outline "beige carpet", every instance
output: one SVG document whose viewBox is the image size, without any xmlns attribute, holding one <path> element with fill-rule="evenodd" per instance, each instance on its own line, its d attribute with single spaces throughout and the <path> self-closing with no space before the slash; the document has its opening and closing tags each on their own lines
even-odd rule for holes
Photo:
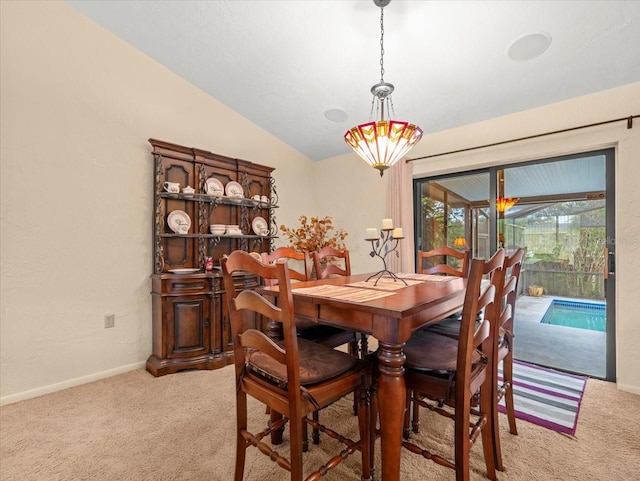
<svg viewBox="0 0 640 481">
<path fill-rule="evenodd" d="M 0 479 L 4 481 L 147 480 L 152 481 L 207 481 L 232 479 L 235 452 L 234 443 L 235 408 L 234 403 L 233 368 L 229 367 L 215 371 L 191 371 L 154 378 L 143 369 L 0 408 Z M 500 481 L 598 480 L 611 481 L 640 479 L 640 396 L 617 391 L 614 384 L 589 379 L 587 385 L 575 439 L 519 420 L 519 436 L 510 435 L 502 422 L 503 453 L 507 472 L 497 474 Z M 453 471 L 403 451 L 401 470 L 404 481 L 443 480 L 454 481 Z M 245 480 L 284 481 L 288 476 L 254 448 L 248 458 Z M 443 418 L 424 413 L 422 443 L 432 446 L 439 438 L 451 436 L 452 426 Z M 322 479 L 329 480 L 360 480 L 358 456 L 352 457 Z M 350 414 L 350 399 L 330 407 L 337 420 L 337 426 L 355 434 L 356 418 Z M 472 453 L 472 480 L 485 480 L 481 445 L 476 445 Z M 323 444 L 313 447 L 304 462 L 313 463 L 324 446 L 331 446 L 332 441 L 323 436 Z M 250 422 L 265 420 L 264 408 L 254 403 Z M 325 422 L 332 415 L 324 414 L 322 418 Z"/>
</svg>

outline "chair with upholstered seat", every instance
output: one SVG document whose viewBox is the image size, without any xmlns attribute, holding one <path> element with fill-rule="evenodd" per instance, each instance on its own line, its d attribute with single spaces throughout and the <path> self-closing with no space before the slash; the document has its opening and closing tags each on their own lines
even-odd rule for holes
<svg viewBox="0 0 640 481">
<path fill-rule="evenodd" d="M 491 416 L 493 403 L 493 343 L 491 337 L 491 322 L 495 322 L 497 314 L 494 299 L 504 281 L 502 276 L 504 256 L 504 250 L 500 249 L 488 260 L 474 259 L 471 264 L 463 307 L 458 339 L 423 330 L 417 331 L 405 345 L 405 377 L 407 389 L 407 405 L 402 445 L 410 451 L 456 471 L 456 481 L 469 480 L 469 452 L 477 437 L 481 435 L 488 478 L 496 480 Z M 434 454 L 410 441 L 410 407 L 412 403 L 429 409 L 454 420 L 454 431 L 455 459 L 451 461 L 442 456 Z M 480 289 L 483 275 L 490 275 L 493 281 L 485 290 Z"/>
<path fill-rule="evenodd" d="M 279 466 L 289 471 L 291 481 L 301 481 L 303 477 L 303 425 L 308 423 L 347 446 L 306 477 L 306 480 L 316 480 L 340 463 L 347 455 L 360 451 L 362 459 L 362 479 L 371 479 L 371 469 L 369 415 L 369 390 L 371 383 L 371 364 L 331 348 L 299 338 L 296 332 L 290 274 L 286 263 L 264 264 L 242 251 L 233 251 L 221 264 L 231 323 L 236 379 L 236 409 L 237 419 L 235 481 L 243 481 L 247 448 L 253 446 L 273 460 Z M 353 441 L 341 436 L 336 431 L 317 425 L 306 416 L 352 393 L 356 393 L 359 401 L 359 441 Z M 255 398 L 281 415 L 262 432 L 249 432 L 247 396 Z M 253 290 L 240 290 L 235 286 L 233 274 L 238 271 L 250 272 L 265 280 L 277 283 L 278 291 L 273 293 L 277 304 Z M 270 433 L 282 428 L 289 423 L 290 443 L 289 460 L 265 443 Z M 261 331 L 254 329 L 252 318 L 258 315 L 263 316 L 282 326 L 283 340 L 276 342 Z"/>
<path fill-rule="evenodd" d="M 435 274 L 462 277 L 468 277 L 470 250 L 459 251 L 449 247 L 440 247 L 429 251 L 418 251 L 418 265 L 417 272 L 423 274 Z M 457 337 L 459 327 L 460 313 L 458 312 L 444 319 L 437 323 L 427 327 L 426 329 L 441 334 Z M 449 258 L 454 259 L 454 262 L 449 262 Z M 428 263 L 431 265 L 424 265 Z"/>
<path fill-rule="evenodd" d="M 356 333 L 336 327 L 313 322 L 299 317 L 295 317 L 296 331 L 299 338 L 311 341 L 332 348 L 336 348 L 345 344 L 349 344 L 349 353 L 357 356 Z M 269 253 L 261 253 L 263 263 L 270 264 L 278 262 L 285 262 L 288 266 L 292 281 L 301 282 L 310 280 L 312 263 L 308 252 L 300 252 L 288 247 L 280 247 Z M 276 339 L 280 336 L 279 327 L 274 325 L 271 321 L 267 321 L 266 331 L 269 336 Z M 314 444 L 320 444 L 320 435 L 318 429 L 312 429 L 312 439 Z M 276 285 L 278 280 L 272 279 L 264 280 L 265 285 Z M 317 410 L 313 415 L 314 422 L 320 422 Z M 303 429 L 305 433 L 304 450 L 308 448 L 306 437 L 306 424 Z M 354 413 L 357 413 L 357 399 L 354 398 Z"/>
<path fill-rule="evenodd" d="M 495 385 L 497 390 L 494 399 L 494 412 L 493 419 L 494 443 L 496 466 L 499 471 L 504 471 L 502 459 L 499 432 L 498 402 L 504 397 L 507 416 L 511 433 L 517 436 L 513 391 L 513 353 L 514 331 L 514 319 L 519 279 L 524 256 L 524 249 L 520 248 L 504 259 L 505 283 L 502 293 L 502 309 L 500 313 L 499 320 L 492 328 L 498 331 L 492 334 L 495 340 L 494 349 L 494 371 Z M 499 384 L 498 369 L 501 362 L 503 363 L 503 381 Z"/>
<path fill-rule="evenodd" d="M 322 325 L 297 318 L 296 321 L 297 333 L 299 337 L 331 347 L 337 347 L 354 341 L 354 332 L 327 325 Z M 311 279 L 311 272 L 310 267 L 312 263 L 308 252 L 299 252 L 289 247 L 280 247 L 269 253 L 261 253 L 263 263 L 274 263 L 278 261 L 283 261 L 287 263 L 289 267 L 292 280 L 299 281 L 307 281 Z M 277 281 L 272 280 L 265 281 L 266 285 L 272 285 Z M 269 326 L 267 326 L 267 331 L 270 331 Z"/>
</svg>

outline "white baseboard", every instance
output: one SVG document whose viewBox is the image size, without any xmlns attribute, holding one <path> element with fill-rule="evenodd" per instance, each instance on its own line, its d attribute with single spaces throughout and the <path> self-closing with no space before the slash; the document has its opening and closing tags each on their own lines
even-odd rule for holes
<svg viewBox="0 0 640 481">
<path fill-rule="evenodd" d="M 59 383 L 53 384 L 11 395 L 0 397 L 0 406 L 13 403 L 20 401 L 37 397 L 54 392 L 88 383 L 141 368 L 145 368 L 146 361 L 139 362 L 100 372 L 64 381 Z"/>
<path fill-rule="evenodd" d="M 640 395 L 640 388 L 637 386 L 630 385 L 624 384 L 617 382 L 616 385 L 618 389 L 618 390 L 631 393 L 634 394 Z"/>
</svg>

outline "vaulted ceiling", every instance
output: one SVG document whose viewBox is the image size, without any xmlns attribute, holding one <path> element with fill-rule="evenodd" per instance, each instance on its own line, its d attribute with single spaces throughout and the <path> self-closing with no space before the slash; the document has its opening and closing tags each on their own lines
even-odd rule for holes
<svg viewBox="0 0 640 481">
<path fill-rule="evenodd" d="M 370 0 L 325 0 L 105 1 L 67 0 L 69 4 L 114 34 L 311 159 L 319 160 L 350 152 L 342 137 L 348 128 L 372 119 L 370 87 L 380 80 L 380 9 Z M 394 118 L 418 124 L 428 134 L 640 81 L 640 1 L 429 1 L 393 0 L 384 10 L 384 80 L 394 84 Z M 522 37 L 534 34 L 533 43 L 526 43 L 514 54 L 527 56 L 538 40 L 551 40 L 548 50 L 529 60 L 514 60 L 508 55 L 511 45 Z"/>
</svg>

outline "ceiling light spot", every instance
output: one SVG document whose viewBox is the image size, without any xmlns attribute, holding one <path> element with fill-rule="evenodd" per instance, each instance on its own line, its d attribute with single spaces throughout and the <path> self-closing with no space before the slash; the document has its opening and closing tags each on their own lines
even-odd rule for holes
<svg viewBox="0 0 640 481">
<path fill-rule="evenodd" d="M 551 36 L 546 33 L 536 33 L 523 36 L 512 43 L 508 50 L 508 56 L 515 61 L 525 61 L 533 59 L 539 56 L 547 50 L 551 43 Z"/>
<path fill-rule="evenodd" d="M 338 123 L 346 121 L 348 117 L 347 113 L 341 109 L 330 109 L 324 112 L 324 116 L 330 121 Z"/>
</svg>

